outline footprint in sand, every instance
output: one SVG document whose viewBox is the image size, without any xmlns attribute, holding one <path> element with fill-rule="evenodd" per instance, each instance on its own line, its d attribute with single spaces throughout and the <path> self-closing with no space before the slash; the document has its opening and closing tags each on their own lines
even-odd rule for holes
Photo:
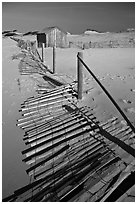
<svg viewBox="0 0 137 204">
<path fill-rule="evenodd" d="M 125 112 L 133 114 L 135 113 L 135 109 L 132 107 L 130 108 L 124 108 Z"/>
<path fill-rule="evenodd" d="M 99 90 L 98 92 L 97 90 L 97 95 L 99 95 L 103 93 L 103 92 Z"/>
<path fill-rule="evenodd" d="M 114 77 L 110 76 L 112 77 L 109 77 L 110 80 L 114 80 Z"/>
<path fill-rule="evenodd" d="M 129 100 L 125 100 L 124 98 L 123 103 L 130 104 L 131 104 L 134 103 Z"/>
<path fill-rule="evenodd" d="M 123 99 L 119 99 L 120 102 L 127 104 L 132 104 L 133 102 L 129 100 Z"/>
<path fill-rule="evenodd" d="M 13 93 L 11 93 L 10 96 L 15 96 L 15 94 Z"/>
<path fill-rule="evenodd" d="M 127 125 L 127 122 L 124 120 L 122 120 L 121 123 L 123 125 Z"/>
<path fill-rule="evenodd" d="M 101 80 L 99 81 L 103 81 L 107 78 L 103 77 L 99 79 Z"/>
<path fill-rule="evenodd" d="M 128 104 L 132 104 L 133 102 L 129 100 L 123 100 L 124 102 Z"/>
<path fill-rule="evenodd" d="M 125 80 L 125 76 L 120 76 L 120 80 L 123 81 Z"/>
</svg>

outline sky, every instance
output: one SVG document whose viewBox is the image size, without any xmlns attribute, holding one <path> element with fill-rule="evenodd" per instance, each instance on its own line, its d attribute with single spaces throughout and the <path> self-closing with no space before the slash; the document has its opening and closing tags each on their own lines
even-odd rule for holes
<svg viewBox="0 0 137 204">
<path fill-rule="evenodd" d="M 57 26 L 64 30 L 73 34 L 79 34 L 83 33 L 86 29 L 90 29 L 105 32 L 119 32 L 120 30 L 124 30 L 128 28 L 135 28 L 135 2 L 2 2 L 2 30 L 12 30 L 16 29 L 20 32 L 25 32 L 32 31 L 41 30 L 46 27 L 51 26 Z"/>
</svg>

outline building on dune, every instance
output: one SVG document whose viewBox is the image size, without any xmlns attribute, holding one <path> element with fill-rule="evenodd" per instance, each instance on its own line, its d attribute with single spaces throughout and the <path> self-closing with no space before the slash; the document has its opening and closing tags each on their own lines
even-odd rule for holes
<svg viewBox="0 0 137 204">
<path fill-rule="evenodd" d="M 41 47 L 43 42 L 45 45 L 45 47 L 53 47 L 53 46 L 57 47 L 64 48 L 68 47 L 69 43 L 68 42 L 67 36 L 67 32 L 64 31 L 58 27 L 48 27 L 44 28 L 41 32 L 40 30 L 37 34 L 37 43 L 38 47 Z"/>
</svg>

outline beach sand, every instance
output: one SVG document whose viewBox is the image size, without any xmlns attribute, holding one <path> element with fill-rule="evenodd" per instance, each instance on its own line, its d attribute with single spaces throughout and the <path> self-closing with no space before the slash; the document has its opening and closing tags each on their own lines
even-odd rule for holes
<svg viewBox="0 0 137 204">
<path fill-rule="evenodd" d="M 23 55 L 13 60 L 13 56 L 21 53 L 20 49 L 17 47 L 17 43 L 7 38 L 8 39 L 3 39 L 3 54 L 2 61 L 3 65 L 2 72 L 2 113 L 3 119 L 2 117 L 3 126 L 2 124 L 3 138 L 2 144 L 3 148 L 3 197 L 8 195 L 21 186 L 25 185 L 28 182 L 28 178 L 25 172 L 26 166 L 22 161 L 22 157 L 20 152 L 24 149 L 24 144 L 22 140 L 23 133 L 20 129 L 16 127 L 16 121 L 20 115 L 18 111 L 22 102 L 27 98 L 36 94 L 35 90 L 38 82 L 36 81 L 37 77 L 28 75 L 26 76 L 20 75 L 18 67 Z M 135 124 L 135 48 L 117 48 L 113 49 L 109 48 L 96 49 L 87 49 L 83 50 L 75 48 L 68 48 L 66 49 L 56 48 L 56 72 L 58 76 L 65 80 L 66 83 L 77 79 L 77 53 L 82 51 L 84 61 L 98 78 L 113 97 L 132 123 Z M 99 121 L 104 121 L 113 116 L 117 116 L 121 118 L 121 123 L 124 123 L 124 120 L 113 105 L 94 80 L 84 68 L 83 70 L 83 97 L 81 101 L 79 101 L 79 106 L 86 105 L 90 107 L 95 107 L 95 114 Z M 52 48 L 47 48 L 45 51 L 45 64 L 52 70 Z M 41 56 L 41 48 L 38 49 Z"/>
<path fill-rule="evenodd" d="M 104 86 L 113 97 L 127 116 L 134 125 L 135 121 L 135 63 L 135 52 L 134 48 L 119 48 L 113 49 L 109 48 L 99 49 L 87 49 L 83 50 L 71 48 L 65 49 L 56 48 L 56 73 L 60 75 L 65 75 L 69 76 L 73 80 L 77 80 L 77 52 L 83 52 L 83 60 L 97 77 Z M 85 68 L 83 68 L 83 97 L 82 102 L 90 107 L 95 102 L 100 108 L 101 112 L 105 114 L 104 116 L 103 114 L 104 120 L 112 115 L 118 115 L 117 111 L 111 102 L 108 98 L 103 92 L 99 86 Z M 52 48 L 47 48 L 45 51 L 45 63 L 48 67 L 52 69 Z M 41 55 L 41 50 L 39 47 L 39 52 Z"/>
</svg>

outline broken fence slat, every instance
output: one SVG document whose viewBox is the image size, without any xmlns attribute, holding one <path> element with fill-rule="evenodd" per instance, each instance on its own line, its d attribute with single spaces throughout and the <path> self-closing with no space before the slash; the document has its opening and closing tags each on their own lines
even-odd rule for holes
<svg viewBox="0 0 137 204">
<path fill-rule="evenodd" d="M 58 155 L 64 151 L 66 151 L 69 147 L 69 145 L 67 145 L 65 146 L 58 151 L 56 152 L 46 159 L 41 161 L 41 162 L 38 163 L 26 170 L 27 174 L 31 171 L 39 166 L 44 164 L 45 163 Z"/>
<path fill-rule="evenodd" d="M 108 139 L 115 143 L 127 152 L 134 157 L 135 157 L 135 149 L 134 149 L 128 145 L 124 143 L 124 142 L 117 138 L 113 136 L 106 131 L 102 129 L 101 131 L 100 129 L 100 134 L 101 134 Z"/>
</svg>

